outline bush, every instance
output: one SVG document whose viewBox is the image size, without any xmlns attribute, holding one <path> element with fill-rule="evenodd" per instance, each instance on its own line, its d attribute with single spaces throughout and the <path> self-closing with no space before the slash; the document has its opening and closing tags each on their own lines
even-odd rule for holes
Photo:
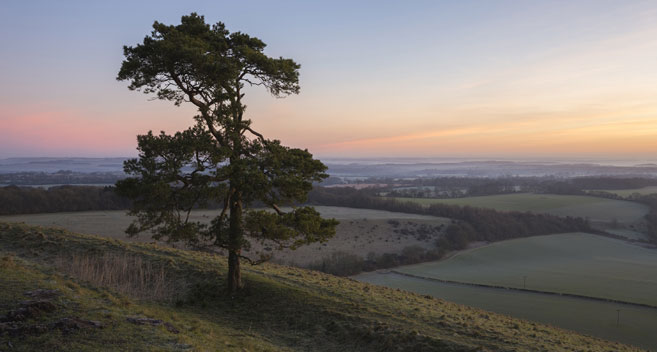
<svg viewBox="0 0 657 352">
<path fill-rule="evenodd" d="M 309 265 L 307 268 L 320 271 L 338 276 L 348 276 L 357 274 L 363 271 L 364 260 L 360 256 L 353 254 L 340 251 L 332 252 L 331 255 Z"/>
<path fill-rule="evenodd" d="M 348 276 L 355 275 L 361 272 L 371 271 L 396 267 L 402 265 L 406 265 L 429 261 L 438 260 L 444 256 L 446 250 L 442 248 L 434 248 L 428 250 L 419 246 L 407 246 L 402 250 L 401 254 L 393 253 L 385 253 L 377 256 L 374 252 L 369 252 L 365 259 L 357 255 L 340 251 L 334 252 L 330 256 L 309 265 L 309 269 L 320 271 L 338 276 Z"/>
</svg>

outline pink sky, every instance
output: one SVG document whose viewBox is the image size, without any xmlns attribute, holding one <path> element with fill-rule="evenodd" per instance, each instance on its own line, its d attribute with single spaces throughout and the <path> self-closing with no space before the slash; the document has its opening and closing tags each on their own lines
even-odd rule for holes
<svg viewBox="0 0 657 352">
<path fill-rule="evenodd" d="M 199 10 L 210 21 L 225 20 L 230 30 L 242 30 L 269 42 L 269 55 L 291 57 L 301 63 L 301 95 L 276 100 L 260 90 L 252 89 L 247 94 L 248 113 L 256 129 L 291 146 L 307 148 L 316 155 L 329 157 L 536 156 L 597 156 L 636 157 L 657 154 L 657 6 L 649 2 L 631 2 L 523 3 L 501 1 L 497 3 L 418 3 L 412 6 L 338 3 L 320 5 L 300 3 L 275 6 L 264 2 L 247 16 L 239 5 L 231 2 L 206 2 L 195 6 L 169 3 L 156 7 L 144 5 L 74 2 L 56 6 L 47 2 L 34 6 L 18 3 L 0 5 L 0 103 L 0 158 L 18 156 L 135 156 L 136 136 L 149 130 L 175 132 L 193 124 L 194 109 L 160 101 L 150 101 L 148 96 L 127 90 L 127 83 L 114 80 L 122 59 L 121 46 L 139 43 L 155 19 L 175 24 L 182 14 Z"/>
</svg>

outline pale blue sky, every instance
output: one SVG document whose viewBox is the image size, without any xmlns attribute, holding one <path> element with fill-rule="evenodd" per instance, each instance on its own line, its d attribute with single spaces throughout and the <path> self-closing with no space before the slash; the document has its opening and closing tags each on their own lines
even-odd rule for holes
<svg viewBox="0 0 657 352">
<path fill-rule="evenodd" d="M 272 99 L 260 90 L 251 92 L 247 103 L 256 127 L 290 145 L 304 147 L 325 156 L 388 156 L 509 155 L 516 154 L 557 155 L 571 151 L 587 155 L 609 153 L 604 144 L 640 141 L 640 145 L 622 150 L 624 154 L 657 152 L 655 120 L 657 84 L 657 3 L 653 1 L 171 1 L 2 1 L 0 11 L 0 157 L 34 155 L 74 155 L 115 156 L 134 155 L 135 135 L 151 129 L 172 132 L 191 125 L 192 108 L 175 108 L 164 102 L 148 102 L 148 97 L 128 90 L 125 83 L 114 80 L 122 59 L 122 45 L 135 45 L 147 34 L 154 19 L 169 24 L 179 23 L 180 16 L 194 11 L 205 16 L 208 22 L 223 21 L 231 31 L 244 31 L 267 42 L 269 55 L 291 57 L 301 64 L 301 95 L 282 100 Z M 626 132 L 614 133 L 622 125 Z"/>
</svg>

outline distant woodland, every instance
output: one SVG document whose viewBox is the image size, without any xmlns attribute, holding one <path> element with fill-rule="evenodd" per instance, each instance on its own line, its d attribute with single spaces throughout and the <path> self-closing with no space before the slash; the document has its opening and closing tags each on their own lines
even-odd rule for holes
<svg viewBox="0 0 657 352">
<path fill-rule="evenodd" d="M 647 205 L 650 207 L 650 211 L 645 217 L 647 229 L 646 233 L 652 243 L 657 244 L 657 194 L 652 194 L 643 196 L 633 197 L 633 200 Z"/>
<path fill-rule="evenodd" d="M 349 187 L 338 187 L 334 188 L 316 187 L 308 196 L 308 204 L 374 209 L 446 217 L 454 220 L 440 247 L 452 249 L 459 249 L 474 241 L 497 241 L 519 237 L 574 231 L 596 232 L 585 219 L 523 212 L 503 212 L 487 209 L 440 204 L 424 206 L 415 203 L 395 201 L 376 196 L 381 192 L 381 188 L 368 188 L 359 190 Z M 127 209 L 130 204 L 128 200 L 117 195 L 112 187 L 76 186 L 56 186 L 48 189 L 12 186 L 0 187 L 0 215 L 58 212 Z M 508 193 L 514 187 L 516 191 L 519 185 L 525 191 L 533 190 L 538 193 L 573 194 L 585 194 L 592 189 L 630 189 L 656 185 L 657 179 L 635 178 L 588 177 L 570 179 L 526 178 L 511 177 L 498 179 L 458 178 L 444 178 L 413 180 L 404 185 L 467 188 L 476 195 Z M 657 243 L 657 195 L 632 195 L 628 199 L 648 205 L 651 210 L 645 217 L 649 237 L 653 243 Z M 593 195 L 621 199 L 616 195 L 605 192 L 598 192 Z M 371 183 L 391 183 L 391 179 L 370 179 Z M 408 254 L 412 257 L 417 257 L 418 253 Z"/>
<path fill-rule="evenodd" d="M 440 177 L 438 178 L 424 178 L 400 182 L 393 179 L 383 179 L 379 178 L 363 180 L 363 183 L 376 184 L 388 184 L 393 186 L 382 188 L 378 192 L 385 192 L 387 196 L 394 197 L 439 198 L 456 198 L 470 196 L 479 196 L 514 193 L 543 193 L 573 195 L 582 195 L 597 193 L 610 198 L 617 197 L 612 194 L 605 194 L 601 191 L 590 191 L 594 190 L 604 190 L 633 189 L 657 185 L 657 178 L 631 178 L 597 177 L 560 178 L 548 177 L 516 177 L 492 178 L 458 177 Z"/>
<path fill-rule="evenodd" d="M 70 184 L 114 184 L 116 181 L 125 177 L 124 173 L 110 172 L 96 172 L 86 173 L 67 170 L 62 170 L 53 173 L 41 172 L 24 172 L 4 173 L 0 174 L 0 184 L 11 185 L 47 185 Z"/>
<path fill-rule="evenodd" d="M 116 194 L 113 187 L 79 186 L 58 186 L 47 189 L 32 187 L 7 186 L 0 188 L 0 215 L 44 213 L 101 210 L 114 210 L 127 209 L 130 203 L 127 199 L 121 197 Z"/>
</svg>

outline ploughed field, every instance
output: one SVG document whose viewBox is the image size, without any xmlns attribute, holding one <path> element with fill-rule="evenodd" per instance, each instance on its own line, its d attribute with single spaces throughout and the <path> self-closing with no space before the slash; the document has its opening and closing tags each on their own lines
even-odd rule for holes
<svg viewBox="0 0 657 352">
<path fill-rule="evenodd" d="M 401 267 L 387 273 L 367 273 L 356 276 L 357 280 L 404 289 L 518 317 L 546 323 L 609 339 L 637 345 L 644 348 L 657 349 L 657 341 L 654 337 L 654 327 L 657 323 L 657 250 L 646 248 L 619 240 L 582 233 L 570 233 L 517 239 L 494 243 L 487 246 L 464 251 L 446 260 Z M 440 282 L 433 279 L 470 283 L 483 286 L 464 285 Z M 597 299 L 578 298 L 559 294 L 568 294 L 592 297 Z M 526 291 L 521 289 L 549 292 L 558 294 L 544 294 Z M 483 287 L 486 285 L 513 288 L 517 290 Z M 623 304 L 606 300 L 624 301 L 632 304 Z"/>
<path fill-rule="evenodd" d="M 640 220 L 648 211 L 648 207 L 640 203 L 587 196 L 522 193 L 511 194 L 444 199 L 430 198 L 393 198 L 402 201 L 409 201 L 426 205 L 438 203 L 453 205 L 489 208 L 501 211 L 528 211 L 538 213 L 547 213 L 559 216 L 569 216 L 587 218 L 594 221 L 608 222 L 614 220 L 624 223 L 633 223 Z"/>
</svg>

